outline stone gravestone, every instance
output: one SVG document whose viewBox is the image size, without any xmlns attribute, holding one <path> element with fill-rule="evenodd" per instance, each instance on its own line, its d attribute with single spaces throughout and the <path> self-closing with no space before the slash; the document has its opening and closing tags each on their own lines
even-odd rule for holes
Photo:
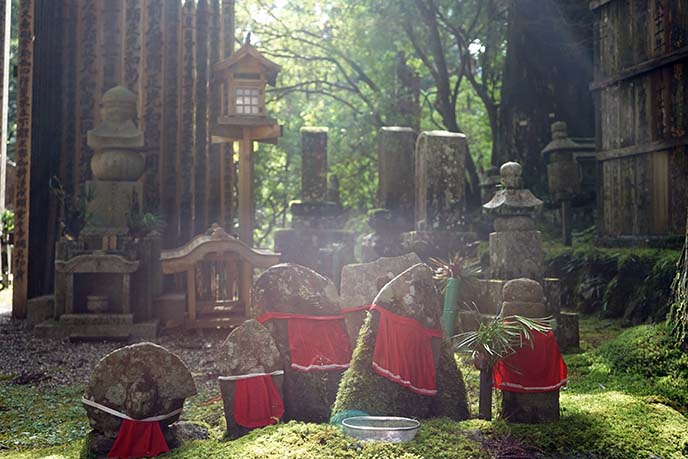
<svg viewBox="0 0 688 459">
<path fill-rule="evenodd" d="M 453 358 L 453 354 L 446 343 L 443 348 L 440 338 L 433 338 L 432 348 L 434 361 L 437 373 L 437 394 L 433 396 L 420 395 L 374 372 L 372 365 L 380 318 L 378 311 L 373 311 L 367 318 L 361 330 L 349 369 L 345 372 L 333 410 L 335 414 L 350 410 L 360 410 L 373 415 L 400 416 L 422 418 L 445 416 L 455 419 L 466 419 L 468 415 L 465 388 L 461 374 Z M 416 264 L 385 285 L 374 300 L 374 303 L 397 315 L 415 320 L 426 328 L 437 329 L 441 327 L 441 297 L 435 286 L 432 271 L 425 264 Z"/>
<path fill-rule="evenodd" d="M 559 396 L 559 389 L 549 392 L 525 393 L 502 391 L 502 412 L 501 417 L 512 422 L 535 423 L 553 422 L 559 420 L 560 415 Z M 546 316 L 546 310 L 544 292 L 542 286 L 536 281 L 525 278 L 518 278 L 505 283 L 503 291 L 502 316 L 517 315 L 534 318 Z"/>
<path fill-rule="evenodd" d="M 196 394 L 196 387 L 192 375 L 181 360 L 163 347 L 150 343 L 140 343 L 118 349 L 107 355 L 96 365 L 86 389 L 84 398 L 124 414 L 134 419 L 142 419 L 167 414 L 183 407 L 185 399 Z M 97 455 L 105 455 L 112 448 L 122 423 L 122 418 L 106 413 L 100 409 L 84 404 L 92 430 L 87 439 L 88 448 Z M 178 414 L 160 422 L 163 432 L 170 448 L 177 443 L 170 427 L 180 418 Z"/>
<path fill-rule="evenodd" d="M 321 127 L 305 127 L 300 130 L 302 142 L 301 200 L 292 202 L 290 206 L 291 228 L 280 228 L 275 231 L 275 252 L 280 253 L 282 262 L 296 263 L 310 268 L 338 282 L 341 266 L 350 263 L 354 258 L 355 234 L 351 231 L 342 229 L 344 222 L 344 214 L 340 203 L 329 199 L 338 199 L 338 181 L 333 177 L 331 182 L 332 188 L 328 190 L 327 147 L 328 129 Z"/>
<path fill-rule="evenodd" d="M 252 303 L 254 312 L 257 317 L 269 312 L 314 316 L 336 316 L 341 314 L 337 290 L 332 282 L 309 268 L 294 264 L 281 264 L 272 267 L 263 272 L 254 283 L 252 290 Z M 301 372 L 292 368 L 287 320 L 269 320 L 263 324 L 271 333 L 282 356 L 284 365 L 284 391 L 285 419 L 315 422 L 326 422 L 330 416 L 330 409 L 335 398 L 343 370 Z"/>
<path fill-rule="evenodd" d="M 270 374 L 284 370 L 281 356 L 275 342 L 267 329 L 255 320 L 247 320 L 229 334 L 222 346 L 222 353 L 218 364 L 222 376 L 239 376 L 255 374 Z M 232 380 L 220 380 L 220 385 L 228 434 L 231 439 L 247 434 L 251 430 L 243 427 L 236 422 L 234 415 L 234 391 L 236 382 Z M 283 375 L 277 373 L 272 379 L 283 400 Z"/>
<path fill-rule="evenodd" d="M 399 257 L 381 258 L 373 262 L 347 265 L 343 267 L 340 287 L 341 303 L 341 309 L 354 308 L 371 305 L 381 288 L 394 278 L 409 268 L 421 262 L 420 258 L 413 252 Z M 345 314 L 348 333 L 354 346 L 359 333 L 364 322 L 367 312 L 363 310 Z"/>
<path fill-rule="evenodd" d="M 379 191 L 379 204 L 381 208 L 388 209 L 399 222 L 400 232 L 412 230 L 415 224 L 414 216 L 415 210 L 415 190 L 413 186 L 415 178 L 415 165 L 414 158 L 417 135 L 410 127 L 381 127 L 378 136 Z"/>
<path fill-rule="evenodd" d="M 476 240 L 476 235 L 465 231 L 465 160 L 467 152 L 466 135 L 444 131 L 427 131 L 421 133 L 417 141 L 415 157 L 415 230 L 403 235 L 404 244 L 410 251 L 414 251 L 424 260 L 433 257 L 445 258 L 458 252 L 465 253 L 467 245 Z"/>
</svg>

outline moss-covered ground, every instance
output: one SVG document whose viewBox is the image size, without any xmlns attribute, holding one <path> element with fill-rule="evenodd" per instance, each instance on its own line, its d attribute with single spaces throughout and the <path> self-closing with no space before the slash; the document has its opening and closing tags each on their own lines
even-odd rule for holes
<svg viewBox="0 0 688 459">
<path fill-rule="evenodd" d="M 210 429 L 211 439 L 192 442 L 164 457 L 187 458 L 298 458 L 302 459 L 331 458 L 402 458 L 406 459 L 479 458 L 608 458 L 612 459 L 685 458 L 688 454 L 688 356 L 671 348 L 665 325 L 647 325 L 626 329 L 621 328 L 618 321 L 584 318 L 581 324 L 582 352 L 565 356 L 570 371 L 570 383 L 561 395 L 562 417 L 560 422 L 541 426 L 514 425 L 497 420 L 491 422 L 475 420 L 460 422 L 438 419 L 424 422 L 417 439 L 404 445 L 382 444 L 362 444 L 343 435 L 335 426 L 291 422 L 258 430 L 243 438 L 231 441 L 223 438 L 224 424 L 222 405 L 214 393 L 204 392 L 189 400 L 184 417 L 207 425 Z M 0 458 L 41 458 L 62 459 L 79 457 L 88 423 L 78 402 L 81 387 L 70 387 L 47 392 L 31 385 L 15 386 L 0 377 Z M 462 356 L 457 356 L 466 380 L 473 413 L 477 412 L 477 374 Z"/>
</svg>

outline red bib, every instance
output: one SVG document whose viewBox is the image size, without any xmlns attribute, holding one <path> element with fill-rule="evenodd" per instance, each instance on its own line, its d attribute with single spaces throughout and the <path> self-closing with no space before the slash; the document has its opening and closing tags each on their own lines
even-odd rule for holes
<svg viewBox="0 0 688 459">
<path fill-rule="evenodd" d="M 348 336 L 345 329 L 344 316 L 310 316 L 282 313 L 268 312 L 257 320 L 262 323 L 272 319 L 288 319 L 288 334 L 291 362 L 291 368 L 303 372 L 333 370 L 340 370 L 348 368 L 352 353 Z"/>
<path fill-rule="evenodd" d="M 284 413 L 284 407 L 283 402 L 275 386 L 271 375 L 267 374 L 235 380 L 234 405 L 234 418 L 238 425 L 248 428 L 258 428 L 274 424 L 281 418 Z"/>
<path fill-rule="evenodd" d="M 140 421 L 124 419 L 122 423 L 115 442 L 108 454 L 108 458 L 120 458 L 124 459 L 133 458 L 153 457 L 163 453 L 169 452 L 169 448 L 164 438 L 160 425 L 160 421 Z"/>
<path fill-rule="evenodd" d="M 442 330 L 426 328 L 416 320 L 392 313 L 374 304 L 371 309 L 379 312 L 380 316 L 372 364 L 374 371 L 379 375 L 410 389 L 414 393 L 427 396 L 433 396 L 437 393 L 436 378 L 436 371 L 432 349 L 432 337 L 442 338 Z"/>
<path fill-rule="evenodd" d="M 498 361 L 493 367 L 493 381 L 496 388 L 505 391 L 525 393 L 538 392 L 548 392 L 558 390 L 567 383 L 567 370 L 554 334 L 552 331 L 544 334 L 539 332 L 532 332 L 533 346 L 526 342 L 515 353 L 503 360 Z"/>
</svg>

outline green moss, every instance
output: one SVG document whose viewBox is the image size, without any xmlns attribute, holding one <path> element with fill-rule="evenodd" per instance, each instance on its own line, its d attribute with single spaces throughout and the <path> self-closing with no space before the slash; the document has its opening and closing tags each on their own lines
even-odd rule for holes
<svg viewBox="0 0 688 459">
<path fill-rule="evenodd" d="M 573 247 L 566 247 L 556 244 L 547 244 L 546 249 L 547 275 L 562 279 L 563 304 L 586 313 L 600 312 L 607 317 L 622 317 L 637 324 L 649 319 L 656 322 L 664 320 L 667 314 L 671 293 L 670 286 L 676 272 L 676 263 L 680 255 L 679 251 L 641 248 L 601 248 L 586 244 L 580 244 Z"/>
<path fill-rule="evenodd" d="M 47 390 L 29 385 L 18 386 L 7 383 L 0 383 L 0 452 L 2 448 L 23 449 L 59 445 L 83 438 L 89 428 L 86 416 L 80 401 L 84 388 L 80 386 Z"/>
<path fill-rule="evenodd" d="M 427 416 L 430 406 L 430 398 L 412 393 L 401 386 L 379 376 L 372 371 L 372 360 L 374 349 L 378 317 L 374 314 L 368 314 L 360 332 L 350 365 L 343 375 L 332 411 L 333 414 L 348 410 L 360 410 L 373 415 L 393 415 L 417 417 L 423 418 Z"/>
</svg>

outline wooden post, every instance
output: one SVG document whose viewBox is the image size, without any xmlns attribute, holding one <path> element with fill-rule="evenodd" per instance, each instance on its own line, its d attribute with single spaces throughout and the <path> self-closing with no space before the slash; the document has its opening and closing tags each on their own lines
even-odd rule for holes
<svg viewBox="0 0 688 459">
<path fill-rule="evenodd" d="M 0 213 L 5 209 L 6 166 L 7 158 L 8 110 L 9 82 L 9 66 L 11 18 L 11 0 L 2 0 L 0 3 L 0 34 L 0 51 L 2 55 L 0 62 L 0 92 L 1 96 L 0 101 L 0 137 Z"/>
<path fill-rule="evenodd" d="M 243 134 L 239 149 L 239 179 L 238 183 L 239 205 L 239 239 L 252 247 L 253 245 L 253 222 L 254 218 L 253 211 L 252 157 L 253 144 L 250 127 L 242 130 Z"/>
<path fill-rule="evenodd" d="M 562 232 L 563 239 L 564 245 L 568 246 L 572 246 L 572 218 L 571 199 L 565 199 L 561 201 L 561 210 Z"/>
<path fill-rule="evenodd" d="M 196 294 L 195 273 L 196 269 L 194 264 L 187 272 L 186 277 L 188 319 L 192 322 L 196 320 Z"/>
<path fill-rule="evenodd" d="M 15 200 L 15 258 L 13 300 L 12 316 L 20 320 L 26 317 L 28 297 L 28 263 L 29 229 L 30 185 L 31 155 L 32 106 L 32 87 L 34 43 L 34 0 L 22 0 L 20 4 L 19 20 L 18 70 L 17 87 L 17 139 L 16 144 L 17 166 L 16 170 L 17 178 Z"/>
<path fill-rule="evenodd" d="M 492 368 L 488 368 L 480 371 L 479 401 L 479 419 L 490 420 L 492 419 Z"/>
</svg>

